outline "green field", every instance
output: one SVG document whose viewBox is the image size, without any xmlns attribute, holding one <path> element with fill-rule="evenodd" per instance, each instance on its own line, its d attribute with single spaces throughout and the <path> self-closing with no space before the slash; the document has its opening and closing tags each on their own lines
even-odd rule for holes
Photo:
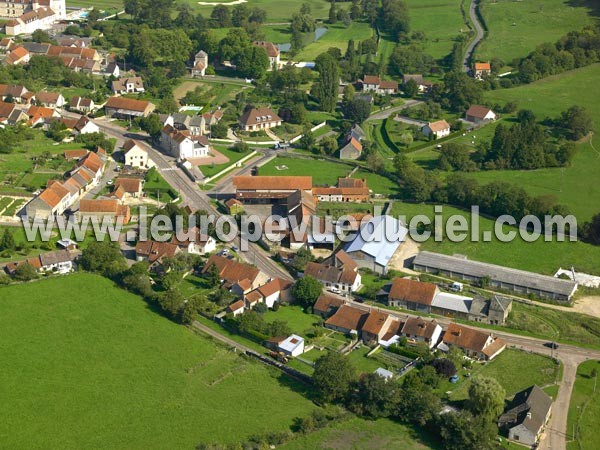
<svg viewBox="0 0 600 450">
<path fill-rule="evenodd" d="M 313 177 L 313 185 L 335 185 L 339 177 L 344 177 L 351 172 L 354 166 L 346 163 L 339 163 L 332 161 L 323 159 L 283 157 L 279 156 L 259 168 L 259 175 L 295 176 L 303 175 Z M 360 169 L 351 177 L 356 178 L 366 178 L 368 187 L 375 193 L 380 193 L 386 195 L 392 194 L 397 188 L 396 184 L 387 178 L 377 174 L 369 172 L 363 169 Z"/>
<path fill-rule="evenodd" d="M 494 378 L 505 388 L 507 399 L 519 391 L 535 384 L 541 387 L 553 384 L 559 375 L 559 366 L 551 359 L 541 355 L 511 349 L 507 349 L 495 359 L 484 365 L 478 364 L 467 370 L 471 375 L 470 379 L 484 376 Z M 469 378 L 461 377 L 462 381 L 453 391 L 450 397 L 451 400 L 465 400 L 468 396 Z M 444 384 L 440 389 L 444 390 L 456 386 L 448 383 L 448 387 Z"/>
<path fill-rule="evenodd" d="M 525 57 L 539 45 L 546 42 L 553 43 L 570 31 L 579 30 L 593 20 L 589 14 L 590 8 L 585 6 L 586 2 L 572 2 L 565 0 L 530 0 L 524 1 L 502 0 L 483 0 L 481 4 L 481 11 L 490 33 L 476 49 L 476 58 L 485 61 L 495 57 L 499 58 L 508 64 L 515 58 Z"/>
<path fill-rule="evenodd" d="M 600 361 L 588 361 L 583 363 L 578 367 L 577 374 L 572 393 L 568 416 L 567 435 L 567 450 L 593 449 L 600 448 L 600 436 L 597 431 L 598 419 L 600 416 L 600 386 L 596 386 L 597 376 L 593 377 L 593 371 L 600 371 Z M 573 441 L 573 432 L 575 432 L 576 439 Z"/>
<path fill-rule="evenodd" d="M 320 318 L 315 315 L 305 313 L 300 306 L 292 305 L 294 306 L 282 306 L 276 311 L 267 311 L 264 316 L 266 321 L 270 323 L 276 320 L 287 322 L 293 333 L 299 334 L 305 337 L 307 333 L 309 333 L 314 326 L 318 324 Z"/>
<path fill-rule="evenodd" d="M 93 275 L 77 274 L 23 285 L 0 288 L 0 327 L 3 332 L 3 344 L 0 348 L 3 369 L 0 373 L 0 395 L 4 404 L 0 411 L 0 433 L 3 448 L 192 448 L 200 442 L 235 442 L 254 434 L 287 429 L 295 418 L 306 416 L 315 406 L 300 393 L 301 389 L 278 372 L 243 358 L 211 341 L 165 319 L 152 310 L 138 297 L 114 287 L 110 281 Z"/>
<path fill-rule="evenodd" d="M 218 173 L 246 156 L 251 153 L 251 149 L 245 152 L 237 152 L 224 145 L 215 145 L 214 148 L 229 159 L 228 163 L 205 165 L 199 166 L 199 168 L 205 177 L 210 177 Z"/>
<path fill-rule="evenodd" d="M 596 137 L 591 142 L 580 145 L 571 166 L 566 168 L 544 169 L 533 171 L 486 171 L 472 175 L 483 182 L 498 179 L 516 183 L 535 195 L 550 194 L 556 196 L 559 202 L 568 205 L 572 213 L 576 214 L 580 221 L 587 220 L 594 214 L 600 211 L 600 185 L 596 182 L 600 165 L 600 143 Z M 546 116 L 555 117 L 571 106 L 578 105 L 585 107 L 593 117 L 596 131 L 600 131 L 600 89 L 582 89 L 582 86 L 594 86 L 600 76 L 600 63 L 591 66 L 568 72 L 527 85 L 505 90 L 489 91 L 486 96 L 487 102 L 504 104 L 509 101 L 516 101 L 520 108 L 531 109 L 541 121 Z M 585 196 L 580 194 L 585 191 Z"/>
<path fill-rule="evenodd" d="M 306 2 L 311 8 L 311 15 L 318 19 L 325 19 L 328 17 L 329 3 L 322 0 L 307 0 L 299 3 L 292 0 L 286 0 L 275 2 L 271 0 L 252 0 L 249 4 L 253 7 L 258 7 L 267 10 L 267 22 L 277 22 L 288 21 L 293 13 L 299 11 L 301 4 Z M 214 6 L 199 6 L 195 0 L 184 0 L 196 8 L 202 13 L 204 17 L 209 17 Z M 208 3 L 211 0 L 204 0 Z"/>
<path fill-rule="evenodd" d="M 406 0 L 409 10 L 411 31 L 422 31 L 425 33 L 427 40 L 424 44 L 424 48 L 426 52 L 437 59 L 445 57 L 451 52 L 456 37 L 460 34 L 468 31 L 467 25 L 464 23 L 460 7 L 460 2 L 455 0 Z"/>
<path fill-rule="evenodd" d="M 373 35 L 373 31 L 368 23 L 360 22 L 352 22 L 347 28 L 342 24 L 327 25 L 328 30 L 319 40 L 308 45 L 299 52 L 293 59 L 303 61 L 313 61 L 319 55 L 325 52 L 331 47 L 339 48 L 344 55 L 347 47 L 348 40 L 352 38 L 356 42 L 368 39 Z"/>
<path fill-rule="evenodd" d="M 559 267 L 569 267 L 573 265 L 576 269 L 584 272 L 600 274 L 600 247 L 578 242 L 546 242 L 542 239 L 532 242 L 525 242 L 519 236 L 511 242 L 502 242 L 493 237 L 491 242 L 482 242 L 483 231 L 494 231 L 495 221 L 480 217 L 479 224 L 479 242 L 466 239 L 462 242 L 453 242 L 445 238 L 441 242 L 437 242 L 432 238 L 421 244 L 420 249 L 452 255 L 457 254 L 467 255 L 471 259 L 544 274 L 553 275 Z M 392 216 L 405 215 L 408 221 L 417 214 L 422 214 L 434 218 L 434 205 L 407 203 L 395 201 L 393 205 Z M 470 224 L 471 216 L 469 212 L 449 206 L 443 206 L 442 218 L 446 220 L 453 215 L 462 215 Z M 509 228 L 505 227 L 504 231 L 508 232 Z"/>
<path fill-rule="evenodd" d="M 385 450 L 389 449 L 400 450 L 412 450 L 439 449 L 444 448 L 441 444 L 423 433 L 419 433 L 405 426 L 387 419 L 382 419 L 371 421 L 356 418 L 348 420 L 303 436 L 277 448 L 284 450 L 325 449 L 329 450 L 338 449 Z"/>
</svg>

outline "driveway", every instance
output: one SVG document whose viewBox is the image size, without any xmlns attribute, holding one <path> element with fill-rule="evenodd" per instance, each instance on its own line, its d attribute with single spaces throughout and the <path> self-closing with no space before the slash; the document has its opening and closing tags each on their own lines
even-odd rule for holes
<svg viewBox="0 0 600 450">
<path fill-rule="evenodd" d="M 424 101 L 411 99 L 412 100 L 406 100 L 404 104 L 381 111 L 375 113 L 370 116 L 366 121 L 378 120 L 382 120 L 388 118 L 393 114 L 397 112 L 405 109 L 410 108 L 422 103 Z"/>
<path fill-rule="evenodd" d="M 484 30 L 482 25 L 479 21 L 476 11 L 476 7 L 479 5 L 479 0 L 473 0 L 470 5 L 469 12 L 469 16 L 475 27 L 476 32 L 476 36 L 474 40 L 468 45 L 465 51 L 463 63 L 463 71 L 468 73 L 471 69 L 471 64 L 474 51 L 477 45 L 483 40 L 484 36 Z"/>
</svg>

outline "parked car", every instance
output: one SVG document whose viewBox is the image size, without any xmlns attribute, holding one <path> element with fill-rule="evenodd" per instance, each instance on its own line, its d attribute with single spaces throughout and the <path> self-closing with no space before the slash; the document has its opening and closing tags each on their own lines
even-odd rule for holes
<svg viewBox="0 0 600 450">
<path fill-rule="evenodd" d="M 333 293 L 339 294 L 342 292 L 337 288 L 333 287 L 329 287 L 328 289 L 327 287 L 327 290 Z"/>
<path fill-rule="evenodd" d="M 559 348 L 559 345 L 555 342 L 547 342 L 543 344 L 543 345 L 547 347 L 555 350 Z"/>
</svg>

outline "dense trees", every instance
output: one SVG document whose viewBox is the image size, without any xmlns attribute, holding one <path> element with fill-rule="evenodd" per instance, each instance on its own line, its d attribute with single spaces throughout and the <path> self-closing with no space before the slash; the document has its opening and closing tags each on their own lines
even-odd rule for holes
<svg viewBox="0 0 600 450">
<path fill-rule="evenodd" d="M 541 45 L 529 55 L 518 63 L 518 79 L 526 84 L 544 77 L 591 64 L 600 60 L 600 25 L 587 26 L 583 30 L 570 32 L 554 44 L 547 43 Z"/>
<path fill-rule="evenodd" d="M 382 29 L 398 39 L 400 35 L 409 31 L 410 22 L 408 8 L 406 4 L 403 0 L 382 0 L 381 6 L 379 14 L 379 19 Z"/>
<path fill-rule="evenodd" d="M 322 284 L 312 276 L 304 276 L 295 283 L 292 289 L 292 295 L 296 301 L 305 307 L 312 307 L 319 296 L 322 292 Z"/>
<path fill-rule="evenodd" d="M 343 401 L 346 397 L 350 389 L 351 384 L 356 378 L 356 373 L 354 368 L 345 356 L 337 352 L 329 352 L 321 357 L 315 362 L 313 378 L 313 382 L 316 390 L 319 396 L 323 401 L 328 402 Z"/>
<path fill-rule="evenodd" d="M 347 404 L 350 410 L 360 415 L 372 418 L 387 417 L 394 413 L 400 397 L 401 391 L 396 383 L 389 381 L 375 373 L 368 373 L 361 376 L 358 381 L 354 383 L 347 400 Z"/>
<path fill-rule="evenodd" d="M 319 74 L 319 80 L 313 84 L 312 92 L 319 102 L 320 109 L 329 112 L 334 112 L 337 101 L 339 77 L 337 61 L 328 53 L 323 53 L 316 58 L 316 63 L 315 67 Z"/>
<path fill-rule="evenodd" d="M 94 241 L 87 246 L 82 252 L 80 263 L 83 269 L 102 274 L 107 277 L 112 278 L 122 273 L 126 268 L 126 262 L 120 251 L 118 243 L 108 242 L 102 242 Z"/>
<path fill-rule="evenodd" d="M 589 222 L 585 222 L 580 232 L 580 236 L 581 236 L 583 240 L 594 245 L 600 245 L 600 213 L 595 214 Z"/>
<path fill-rule="evenodd" d="M 10 228 L 5 228 L 5 229 L 0 240 L 0 252 L 4 252 L 7 251 L 11 252 L 15 250 L 16 246 L 15 240 L 13 234 L 9 229 Z"/>
<path fill-rule="evenodd" d="M 574 140 L 578 140 L 585 136 L 591 131 L 593 130 L 593 119 L 586 109 L 580 106 L 575 105 L 562 113 L 558 123 L 567 131 L 570 138 Z"/>
<path fill-rule="evenodd" d="M 413 73 L 424 74 L 428 73 L 435 64 L 435 60 L 430 55 L 426 54 L 420 46 L 412 43 L 411 45 L 405 46 L 400 45 L 396 47 L 390 57 L 389 66 L 392 72 L 400 76 Z"/>
<path fill-rule="evenodd" d="M 343 103 L 343 110 L 345 118 L 350 121 L 354 124 L 360 124 L 364 122 L 369 116 L 371 112 L 371 103 L 365 100 L 357 98 Z"/>
</svg>

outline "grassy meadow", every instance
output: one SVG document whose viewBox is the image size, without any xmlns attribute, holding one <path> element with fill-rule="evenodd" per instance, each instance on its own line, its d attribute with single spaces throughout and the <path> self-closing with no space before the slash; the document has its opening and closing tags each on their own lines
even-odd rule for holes
<svg viewBox="0 0 600 450">
<path fill-rule="evenodd" d="M 573 388 L 568 415 L 567 436 L 567 450 L 574 450 L 600 448 L 600 436 L 597 432 L 598 418 L 600 415 L 600 390 L 596 386 L 597 376 L 594 376 L 593 371 L 600 372 L 600 361 L 588 361 L 583 363 L 578 367 L 576 379 Z M 573 439 L 573 429 L 575 432 L 575 439 Z"/>
<path fill-rule="evenodd" d="M 0 438 L 5 448 L 193 448 L 200 442 L 236 442 L 253 434 L 287 429 L 296 417 L 306 416 L 315 406 L 300 393 L 302 388 L 275 371 L 245 359 L 208 339 L 169 321 L 150 309 L 140 298 L 117 288 L 107 279 L 87 274 L 77 274 L 26 284 L 0 288 L 0 326 L 3 336 L 0 352 L 4 370 L 0 372 L 0 395 L 4 401 L 0 413 Z"/>
<path fill-rule="evenodd" d="M 502 0 L 483 0 L 480 7 L 489 31 L 488 35 L 478 47 L 476 51 L 476 58 L 484 61 L 496 57 L 501 59 L 508 64 L 515 58 L 523 58 L 540 44 L 548 42 L 553 43 L 569 31 L 578 30 L 593 21 L 589 13 L 591 2 L 573 2 L 566 0 L 530 0 L 524 1 Z"/>
<path fill-rule="evenodd" d="M 406 0 L 409 10 L 411 31 L 421 31 L 425 33 L 427 39 L 423 45 L 425 51 L 436 59 L 443 58 L 451 52 L 455 39 L 459 34 L 468 32 L 468 28 L 463 19 L 459 2 L 452 0 Z"/>
</svg>

